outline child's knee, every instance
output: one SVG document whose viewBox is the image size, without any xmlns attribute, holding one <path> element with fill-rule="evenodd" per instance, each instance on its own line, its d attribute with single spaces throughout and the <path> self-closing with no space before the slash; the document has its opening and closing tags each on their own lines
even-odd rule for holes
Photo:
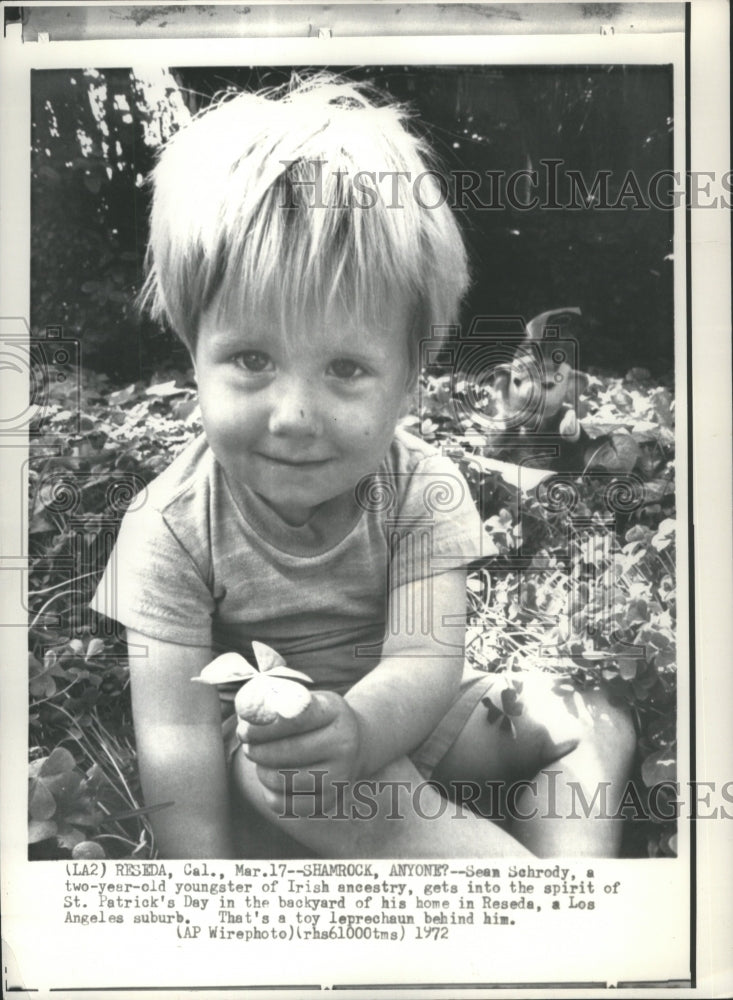
<svg viewBox="0 0 733 1000">
<path fill-rule="evenodd" d="M 588 734 L 591 725 L 585 713 L 579 711 L 570 687 L 561 683 L 557 675 L 535 671 L 528 671 L 516 676 L 523 683 L 520 696 L 521 714 L 515 721 L 518 732 L 524 734 L 539 746 L 542 758 L 549 763 L 562 757 L 573 750 Z"/>
<path fill-rule="evenodd" d="M 547 751 L 560 750 L 555 760 L 580 747 L 602 763 L 604 772 L 610 780 L 627 775 L 631 768 L 636 748 L 636 734 L 629 706 L 610 700 L 603 688 L 576 689 L 569 678 L 558 675 L 538 674 L 529 679 L 525 687 L 527 691 L 526 710 L 530 724 L 547 726 L 548 738 Z"/>
<path fill-rule="evenodd" d="M 636 736 L 630 710 L 625 706 L 611 701 L 601 688 L 578 690 L 567 676 L 536 671 L 530 671 L 519 675 L 523 685 L 521 694 L 522 714 L 516 721 L 518 730 L 522 729 L 541 745 L 543 756 L 549 763 L 564 756 L 582 744 L 594 746 L 608 757 L 610 766 L 630 767 L 636 744 Z"/>
<path fill-rule="evenodd" d="M 589 722 L 584 739 L 590 741 L 607 763 L 610 771 L 622 775 L 627 773 L 631 768 L 636 749 L 636 733 L 630 709 L 620 702 L 611 701 L 603 689 L 598 688 L 585 692 L 578 692 L 577 696 L 586 712 Z"/>
</svg>

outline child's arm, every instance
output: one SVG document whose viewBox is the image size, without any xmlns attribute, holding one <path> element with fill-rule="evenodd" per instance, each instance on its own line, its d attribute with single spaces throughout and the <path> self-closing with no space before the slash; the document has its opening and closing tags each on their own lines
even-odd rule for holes
<svg viewBox="0 0 733 1000">
<path fill-rule="evenodd" d="M 215 689 L 190 682 L 212 658 L 211 648 L 184 646 L 151 638 L 127 629 L 128 642 L 147 650 L 146 654 L 130 657 L 134 725 L 145 804 L 149 806 L 172 802 L 170 806 L 151 813 L 150 819 L 161 858 L 227 858 L 233 856 L 230 838 L 228 794 L 218 695 Z"/>
<path fill-rule="evenodd" d="M 412 751 L 429 736 L 455 698 L 463 668 L 466 606 L 466 573 L 462 570 L 454 570 L 405 584 L 392 594 L 392 605 L 402 609 L 413 608 L 414 634 L 409 634 L 397 623 L 396 634 L 387 635 L 380 664 L 349 691 L 344 698 L 358 718 L 360 737 L 358 769 L 361 775 L 372 775 L 384 765 Z"/>
</svg>

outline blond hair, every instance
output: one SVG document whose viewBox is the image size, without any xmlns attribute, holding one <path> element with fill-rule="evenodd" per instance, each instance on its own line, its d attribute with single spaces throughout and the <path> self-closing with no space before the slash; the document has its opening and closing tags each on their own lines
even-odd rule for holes
<svg viewBox="0 0 733 1000">
<path fill-rule="evenodd" d="M 145 283 L 140 300 L 155 319 L 166 319 L 192 352 L 201 316 L 217 298 L 227 315 L 241 322 L 273 309 L 287 328 L 307 306 L 326 311 L 335 301 L 361 322 L 383 316 L 395 300 L 407 301 L 413 320 L 409 344 L 415 362 L 418 341 L 457 321 L 459 304 L 469 282 L 464 244 L 425 142 L 406 128 L 408 113 L 369 87 L 321 73 L 279 90 L 225 97 L 192 120 L 167 143 L 152 174 L 153 198 Z"/>
</svg>

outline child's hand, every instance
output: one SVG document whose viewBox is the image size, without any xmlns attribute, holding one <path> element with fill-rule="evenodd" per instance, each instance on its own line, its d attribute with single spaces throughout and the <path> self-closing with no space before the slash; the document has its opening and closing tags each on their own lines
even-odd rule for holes
<svg viewBox="0 0 733 1000">
<path fill-rule="evenodd" d="M 255 724 L 240 719 L 236 733 L 244 746 L 245 755 L 256 765 L 258 778 L 266 791 L 267 803 L 276 814 L 306 816 L 321 815 L 334 805 L 338 791 L 333 782 L 351 782 L 359 776 L 360 734 L 358 718 L 342 697 L 332 692 L 319 692 L 311 694 L 309 706 L 295 718 L 279 718 L 267 725 Z M 234 702 L 239 715 L 239 702 L 246 697 L 246 688 L 239 692 Z"/>
<path fill-rule="evenodd" d="M 352 782 L 358 773 L 360 734 L 357 716 L 342 697 L 331 692 L 311 693 L 300 681 L 311 681 L 306 675 L 288 668 L 281 656 L 267 645 L 254 641 L 252 645 L 259 671 L 237 653 L 224 653 L 208 665 L 194 681 L 219 686 L 220 695 L 227 696 L 227 688 L 239 688 L 227 697 L 232 699 L 238 719 L 237 736 L 244 746 L 244 752 L 255 765 L 268 802 L 274 812 L 302 815 L 321 814 L 333 804 L 338 793 L 330 782 L 337 781 Z"/>
</svg>

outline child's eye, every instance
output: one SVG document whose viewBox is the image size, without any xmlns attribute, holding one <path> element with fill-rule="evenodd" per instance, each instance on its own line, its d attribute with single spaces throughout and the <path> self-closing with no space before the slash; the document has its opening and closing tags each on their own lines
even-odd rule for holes
<svg viewBox="0 0 733 1000">
<path fill-rule="evenodd" d="M 272 364 L 272 360 L 266 353 L 259 351 L 248 351 L 237 354 L 233 359 L 236 366 L 251 374 L 259 374 L 271 370 Z"/>
<path fill-rule="evenodd" d="M 338 378 L 344 380 L 354 380 L 366 373 L 364 368 L 356 362 L 345 358 L 343 359 L 337 359 L 332 362 L 329 367 L 330 372 Z"/>
</svg>

